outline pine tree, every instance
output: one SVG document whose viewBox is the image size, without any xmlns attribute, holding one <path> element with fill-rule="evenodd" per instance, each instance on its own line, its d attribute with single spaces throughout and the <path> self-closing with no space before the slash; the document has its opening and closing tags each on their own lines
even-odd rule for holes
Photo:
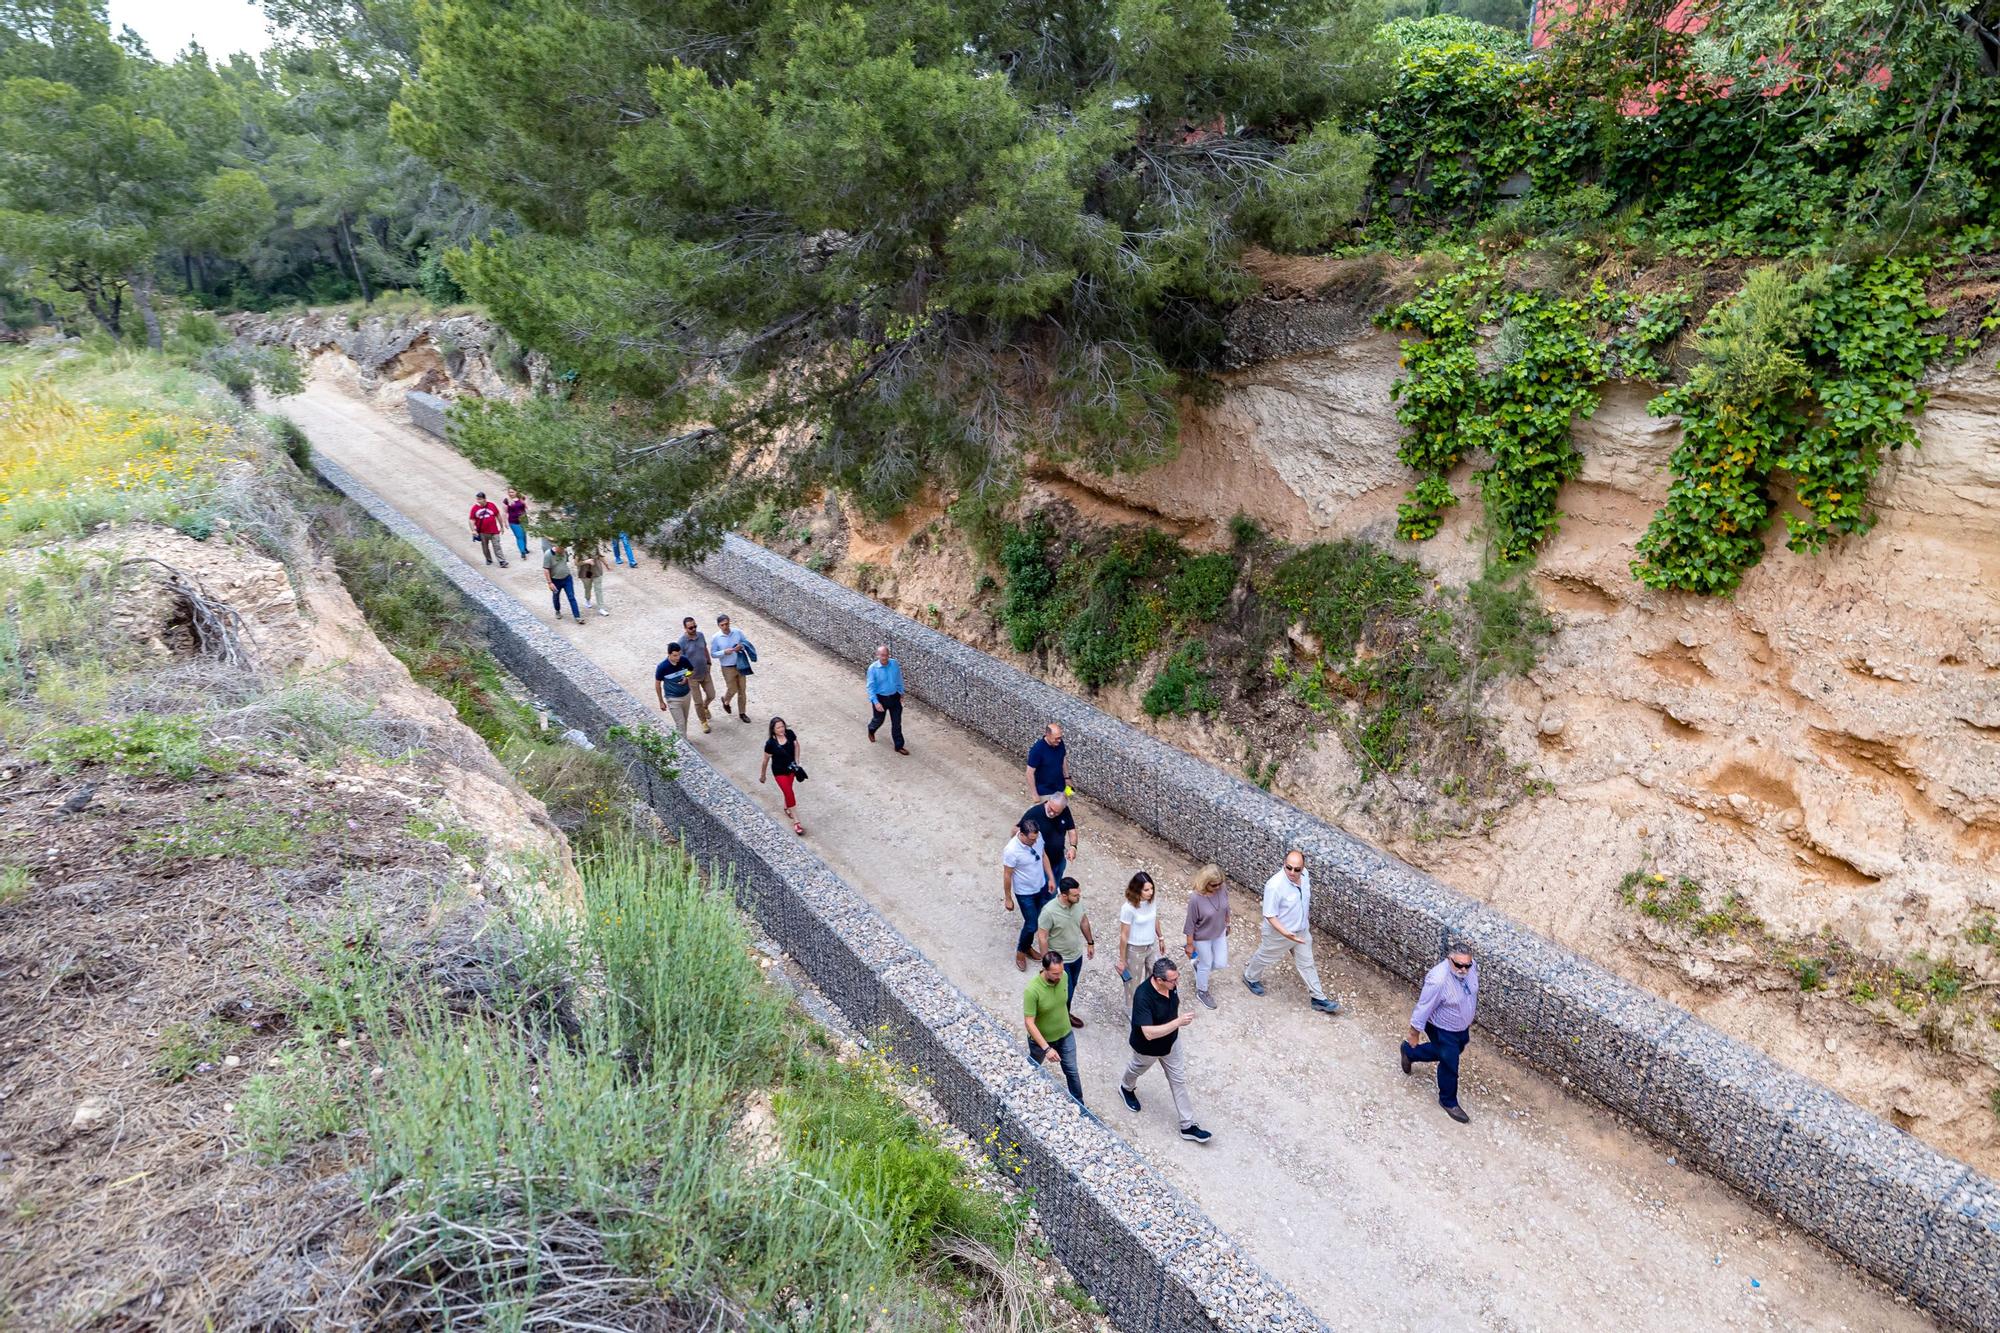
<svg viewBox="0 0 2000 1333">
<path fill-rule="evenodd" d="M 828 5 L 708 0 L 419 0 L 419 69 L 391 111 L 395 134 L 469 192 L 520 215 L 529 230 L 475 244 L 451 260 L 456 278 L 511 333 L 616 405 L 580 414 L 570 446 L 594 460 L 550 500 L 581 511 L 623 494 L 633 509 L 604 519 L 633 531 L 673 522 L 681 549 L 698 550 L 770 487 L 834 482 L 877 510 L 897 508 L 931 479 L 970 493 L 1009 485 L 1024 451 L 1081 458 L 1100 468 L 1143 466 L 1173 451 L 1180 397 L 1219 355 L 1222 308 L 1251 289 L 1240 261 L 1247 247 L 1311 248 L 1353 217 L 1364 199 L 1373 147 L 1339 119 L 1378 84 L 1382 59 L 1368 22 L 1339 0 L 1112 0 L 1079 6 L 1005 0 Z M 566 448 L 560 419 L 487 405 L 465 422 L 467 446 L 518 481 L 529 452 Z M 688 497 L 679 515 L 638 497 Z"/>
</svg>

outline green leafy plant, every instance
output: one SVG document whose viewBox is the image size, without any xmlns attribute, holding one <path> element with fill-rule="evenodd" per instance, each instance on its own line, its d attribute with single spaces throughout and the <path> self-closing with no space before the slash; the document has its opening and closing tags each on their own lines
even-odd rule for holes
<svg viewBox="0 0 2000 1333">
<path fill-rule="evenodd" d="M 251 1031 L 246 1024 L 211 1018 L 198 1025 L 176 1022 L 162 1031 L 160 1048 L 153 1065 L 155 1073 L 168 1082 L 181 1082 L 207 1066 L 212 1067 L 220 1063 L 230 1046 L 244 1039 Z"/>
<path fill-rule="evenodd" d="M 1509 177 L 1532 164 L 1536 150 L 1534 121 L 1523 113 L 1523 89 L 1533 71 L 1524 40 L 1518 35 L 1452 15 L 1391 21 L 1382 31 L 1396 49 L 1394 85 L 1367 115 L 1365 124 L 1381 145 L 1375 168 L 1377 197 L 1392 200 L 1391 208 L 1417 223 L 1466 219 L 1481 213 Z"/>
<path fill-rule="evenodd" d="M 1686 875 L 1673 876 L 1639 869 L 1624 875 L 1617 888 L 1622 900 L 1646 916 L 1684 929 L 1701 939 L 1728 938 L 1742 934 L 1759 935 L 1763 929 L 1762 923 L 1733 891 L 1712 903 L 1702 885 Z"/>
<path fill-rule="evenodd" d="M 1211 674 L 1206 665 L 1207 647 L 1199 641 L 1191 640 L 1182 645 L 1161 667 L 1142 699 L 1142 708 L 1149 717 L 1180 716 L 1215 710 L 1220 702 L 1214 688 Z"/>
<path fill-rule="evenodd" d="M 29 754 L 64 774 L 95 765 L 123 777 L 166 776 L 185 781 L 199 773 L 228 773 L 241 761 L 234 747 L 206 742 L 199 719 L 189 715 L 141 715 L 115 722 L 79 724 L 57 730 L 30 745 Z"/>
<path fill-rule="evenodd" d="M 1885 452 L 1917 441 L 1911 418 L 1927 401 L 1918 379 L 1943 348 L 1942 336 L 1924 333 L 1922 324 L 1940 314 L 1924 297 L 1928 260 L 1883 258 L 1859 265 L 1817 264 L 1797 274 L 1776 266 L 1753 271 L 1738 297 L 1712 311 L 1697 340 L 1702 359 L 1684 383 L 1655 398 L 1651 412 L 1681 417 L 1682 439 L 1670 464 L 1674 477 L 1666 503 L 1640 540 L 1632 573 L 1649 587 L 1728 595 L 1761 557 L 1776 473 L 1790 474 L 1802 512 L 1785 514 L 1791 549 L 1810 552 L 1843 535 L 1865 532 L 1874 523 L 1866 493 Z"/>
<path fill-rule="evenodd" d="M 1678 292 L 1640 298 L 1616 294 L 1600 279 L 1581 297 L 1502 289 L 1499 269 L 1474 252 L 1457 252 L 1458 267 L 1427 282 L 1415 298 L 1383 314 L 1381 323 L 1423 338 L 1401 342 L 1403 373 L 1391 388 L 1399 419 L 1408 429 L 1398 449 L 1399 460 L 1423 474 L 1399 510 L 1398 535 L 1412 541 L 1435 536 L 1446 510 L 1458 502 L 1447 477 L 1467 455 L 1484 452 L 1491 461 L 1476 475 L 1493 541 L 1501 562 L 1524 560 L 1557 529 L 1559 490 L 1583 465 L 1571 437 L 1575 421 L 1595 413 L 1599 386 L 1608 377 L 1659 374 L 1653 350 L 1680 329 L 1685 300 Z M 1480 327 L 1499 322 L 1495 369 L 1482 371 L 1479 364 Z"/>
</svg>

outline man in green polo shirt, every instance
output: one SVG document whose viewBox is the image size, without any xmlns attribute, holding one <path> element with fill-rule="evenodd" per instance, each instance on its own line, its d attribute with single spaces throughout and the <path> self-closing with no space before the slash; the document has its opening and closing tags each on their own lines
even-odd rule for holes
<svg viewBox="0 0 2000 1333">
<path fill-rule="evenodd" d="M 1081 901 L 1080 885 L 1074 877 L 1063 877 L 1056 900 L 1044 906 L 1038 920 L 1038 930 L 1034 946 L 1038 956 L 1050 949 L 1061 953 L 1066 960 L 1065 968 L 1070 1009 L 1068 1017 L 1073 1028 L 1081 1028 L 1086 1024 L 1074 1011 L 1074 994 L 1086 958 L 1094 958 L 1094 931 Z"/>
<path fill-rule="evenodd" d="M 1040 969 L 1029 982 L 1024 993 L 1024 1020 L 1028 1036 L 1030 1061 L 1037 1066 L 1060 1063 L 1069 1093 L 1081 1109 L 1084 1104 L 1075 1048 L 1075 1038 L 1068 1012 L 1068 988 L 1063 955 L 1051 949 L 1040 957 Z"/>
</svg>

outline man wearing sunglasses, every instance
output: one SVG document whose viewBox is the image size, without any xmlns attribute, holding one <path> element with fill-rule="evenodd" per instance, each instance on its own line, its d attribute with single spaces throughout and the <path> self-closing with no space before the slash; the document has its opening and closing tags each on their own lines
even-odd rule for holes
<svg viewBox="0 0 2000 1333">
<path fill-rule="evenodd" d="M 1410 1019 L 1409 1039 L 1401 1044 L 1401 1068 L 1407 1076 L 1415 1063 L 1438 1063 L 1437 1079 L 1439 1103 L 1449 1117 L 1460 1124 L 1469 1123 L 1469 1115 L 1458 1105 L 1457 1094 L 1460 1061 L 1475 1017 L 1479 979 L 1477 966 L 1468 949 L 1456 948 L 1428 972 Z"/>
</svg>

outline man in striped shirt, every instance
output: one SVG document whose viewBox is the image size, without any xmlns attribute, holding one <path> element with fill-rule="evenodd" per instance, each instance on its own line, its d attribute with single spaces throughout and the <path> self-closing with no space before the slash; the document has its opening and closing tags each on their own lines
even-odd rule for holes
<svg viewBox="0 0 2000 1333">
<path fill-rule="evenodd" d="M 1437 1078 L 1439 1101 L 1448 1116 L 1458 1123 L 1469 1123 L 1469 1116 L 1458 1104 L 1457 1093 L 1460 1061 L 1475 1019 L 1479 981 L 1477 965 L 1467 948 L 1455 949 L 1428 972 L 1410 1019 L 1409 1039 L 1401 1045 L 1401 1069 L 1408 1076 L 1414 1063 L 1438 1063 Z"/>
</svg>

